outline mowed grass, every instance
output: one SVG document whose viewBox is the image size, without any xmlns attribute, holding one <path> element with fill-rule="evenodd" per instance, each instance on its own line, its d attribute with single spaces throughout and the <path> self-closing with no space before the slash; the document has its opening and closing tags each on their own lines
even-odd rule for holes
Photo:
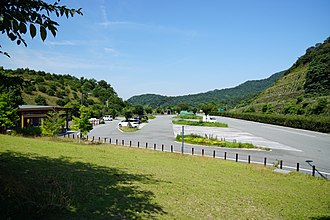
<svg viewBox="0 0 330 220">
<path fill-rule="evenodd" d="M 320 219 L 330 217 L 330 185 L 329 181 L 298 173 L 291 173 L 287 175 L 275 173 L 271 169 L 261 166 L 244 164 L 204 157 L 199 157 L 141 149 L 108 145 L 85 145 L 74 143 L 55 142 L 51 140 L 26 138 L 0 135 L 0 216 L 4 219 L 33 219 L 37 218 L 50 219 L 207 219 Z"/>
</svg>

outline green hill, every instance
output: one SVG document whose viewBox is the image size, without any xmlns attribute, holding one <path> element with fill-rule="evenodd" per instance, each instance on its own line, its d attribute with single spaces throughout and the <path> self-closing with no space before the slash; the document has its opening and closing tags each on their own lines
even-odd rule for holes
<svg viewBox="0 0 330 220">
<path fill-rule="evenodd" d="M 319 115 L 330 116 L 330 37 L 322 44 L 319 43 L 314 46 L 307 49 L 305 54 L 297 60 L 293 66 L 285 72 L 283 76 L 277 80 L 274 84 L 261 93 L 249 104 L 241 108 L 235 109 L 236 112 L 258 112 L 283 114 L 300 115 Z"/>
<path fill-rule="evenodd" d="M 257 80 L 253 80 L 243 83 L 236 87 L 218 90 L 218 89 L 215 90 L 197 94 L 180 96 L 175 96 L 171 97 L 153 94 L 147 94 L 136 96 L 134 96 L 127 100 L 130 104 L 139 104 L 144 106 L 161 107 L 173 106 L 177 105 L 181 103 L 185 103 L 192 107 L 197 107 L 199 104 L 207 102 L 213 102 L 219 105 L 227 105 L 227 107 L 232 107 L 240 103 L 241 101 L 249 99 L 256 95 L 274 83 L 285 72 L 280 72 L 274 74 L 267 79 Z"/>
<path fill-rule="evenodd" d="M 20 104 L 42 105 L 61 106 L 71 107 L 74 113 L 78 111 L 81 104 L 83 104 L 91 108 L 94 117 L 99 117 L 104 113 L 111 112 L 109 113 L 120 112 L 122 108 L 126 106 L 122 99 L 118 97 L 117 93 L 113 89 L 110 84 L 103 80 L 98 81 L 94 79 L 79 78 L 69 75 L 64 75 L 47 73 L 43 71 L 38 71 L 26 69 L 7 70 L 0 66 L 0 76 L 16 76 L 24 80 L 22 91 L 22 96 L 23 100 Z"/>
</svg>

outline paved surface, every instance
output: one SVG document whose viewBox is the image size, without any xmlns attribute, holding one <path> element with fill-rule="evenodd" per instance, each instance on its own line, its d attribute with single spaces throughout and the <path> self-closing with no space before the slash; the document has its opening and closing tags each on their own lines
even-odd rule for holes
<svg viewBox="0 0 330 220">
<path fill-rule="evenodd" d="M 214 147 L 208 147 L 185 144 L 184 148 L 184 152 L 188 154 L 192 154 L 192 147 L 195 155 L 201 155 L 203 148 L 205 155 L 212 156 L 215 150 L 215 157 L 223 158 L 226 151 L 227 159 L 234 159 L 238 153 L 240 161 L 247 161 L 248 156 L 251 155 L 251 161 L 259 163 L 264 163 L 264 158 L 267 157 L 267 164 L 271 165 L 278 162 L 279 160 L 283 160 L 283 167 L 289 169 L 294 169 L 299 162 L 301 171 L 310 172 L 311 166 L 304 161 L 309 160 L 313 160 L 312 164 L 315 165 L 318 170 L 323 172 L 329 179 L 330 175 L 330 135 L 316 132 L 289 128 L 247 121 L 229 118 L 217 117 L 217 120 L 228 124 L 230 128 L 211 128 L 191 126 L 185 126 L 185 134 L 194 133 L 205 135 L 213 135 L 213 137 L 224 138 L 228 141 L 236 140 L 238 142 L 252 143 L 258 146 L 271 148 L 271 151 L 250 150 L 238 149 L 229 149 Z M 172 116 L 157 116 L 157 118 L 149 121 L 149 123 L 143 125 L 138 132 L 130 133 L 123 133 L 117 129 L 118 119 L 103 125 L 95 126 L 93 130 L 88 134 L 90 139 L 93 135 L 95 139 L 101 138 L 102 142 L 106 137 L 108 143 L 111 137 L 111 142 L 121 144 L 123 139 L 125 145 L 139 146 L 145 148 L 147 142 L 147 148 L 153 149 L 155 145 L 157 150 L 161 150 L 163 144 L 165 152 L 170 150 L 172 144 L 173 150 L 177 152 L 181 152 L 181 144 L 174 141 L 175 135 L 181 133 L 182 126 L 171 124 Z"/>
</svg>

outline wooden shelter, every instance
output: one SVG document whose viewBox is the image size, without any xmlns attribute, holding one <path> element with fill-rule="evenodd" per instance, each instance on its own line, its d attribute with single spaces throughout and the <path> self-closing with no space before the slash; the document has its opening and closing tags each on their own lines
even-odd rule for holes
<svg viewBox="0 0 330 220">
<path fill-rule="evenodd" d="M 66 124 L 66 130 L 68 130 L 68 113 L 70 110 L 70 108 L 59 107 L 55 106 L 48 106 L 28 105 L 20 105 L 18 111 L 18 112 L 20 119 L 20 126 L 21 128 L 28 127 L 32 127 L 41 126 L 43 119 L 46 118 L 48 113 L 51 112 L 61 112 L 61 111 L 65 112 Z"/>
</svg>

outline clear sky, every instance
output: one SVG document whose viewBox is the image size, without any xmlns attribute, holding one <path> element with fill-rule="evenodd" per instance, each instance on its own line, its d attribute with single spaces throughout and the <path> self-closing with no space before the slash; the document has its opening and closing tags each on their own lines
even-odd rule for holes
<svg viewBox="0 0 330 220">
<path fill-rule="evenodd" d="M 56 39 L 49 35 L 44 43 L 39 36 L 32 40 L 28 36 L 28 47 L 18 46 L 1 35 L 0 41 L 3 49 L 10 54 L 11 58 L 0 56 L 0 65 L 10 69 L 27 68 L 61 74 L 69 74 L 79 77 L 103 79 L 113 86 L 120 97 L 127 99 L 134 95 L 152 93 L 172 96 L 198 93 L 218 89 L 233 87 L 247 80 L 267 78 L 272 74 L 288 68 L 303 54 L 307 48 L 325 40 L 330 34 L 330 0 L 324 0 L 70 0 L 62 0 L 61 3 L 74 8 L 82 8 L 84 15 L 68 19 L 64 18 L 59 19 L 60 26 Z"/>
</svg>

